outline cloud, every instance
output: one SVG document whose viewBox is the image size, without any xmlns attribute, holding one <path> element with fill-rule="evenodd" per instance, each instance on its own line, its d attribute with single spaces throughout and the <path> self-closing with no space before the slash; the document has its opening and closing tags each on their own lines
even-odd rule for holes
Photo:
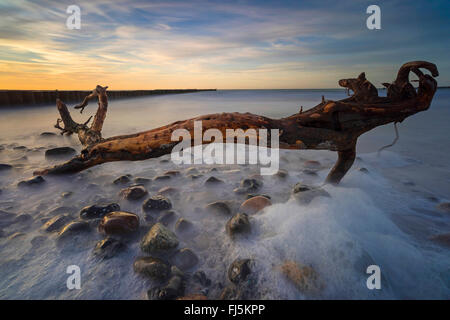
<svg viewBox="0 0 450 320">
<path fill-rule="evenodd" d="M 428 5 L 424 2 L 390 2 L 382 5 L 382 31 L 369 31 L 365 26 L 367 2 L 342 1 L 337 4 L 331 1 L 291 3 L 283 2 L 163 1 L 76 1 L 81 8 L 82 30 L 69 30 L 65 27 L 66 9 L 74 1 L 6 1 L 0 5 L 0 87 L 34 85 L 30 79 L 39 79 L 41 87 L 60 85 L 61 89 L 77 87 L 86 90 L 100 78 L 114 88 L 130 89 L 160 87 L 161 82 L 168 87 L 209 87 L 211 82 L 218 88 L 273 87 L 335 87 L 337 79 L 364 70 L 377 82 L 389 80 L 386 70 L 394 75 L 395 69 L 404 61 L 420 58 L 435 61 L 444 68 L 442 80 L 449 82 L 448 42 L 442 41 L 448 32 L 449 23 L 445 15 L 450 6 L 444 2 Z"/>
</svg>

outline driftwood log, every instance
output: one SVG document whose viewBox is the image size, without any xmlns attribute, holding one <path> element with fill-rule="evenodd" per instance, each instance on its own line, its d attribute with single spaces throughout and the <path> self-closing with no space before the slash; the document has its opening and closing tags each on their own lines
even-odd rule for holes
<svg viewBox="0 0 450 320">
<path fill-rule="evenodd" d="M 182 121 L 178 121 L 168 125 L 140 133 L 103 138 L 101 132 L 108 108 L 107 87 L 97 86 L 90 95 L 86 97 L 82 103 L 74 107 L 83 110 L 88 104 L 89 99 L 96 97 L 98 101 L 98 108 L 90 128 L 87 122 L 81 124 L 74 122 L 67 107 L 59 98 L 56 103 L 60 116 L 55 127 L 61 130 L 61 134 L 77 134 L 84 148 L 78 156 L 62 164 L 35 172 L 35 175 L 73 173 L 107 162 L 129 160 L 133 161 L 159 157 L 171 153 L 173 147 L 178 143 L 171 140 L 171 133 L 177 129 L 187 129 L 192 137 L 191 145 L 194 146 L 194 121 L 201 120 L 203 132 L 214 127 L 221 131 L 225 141 L 226 129 L 280 129 L 279 143 L 280 149 L 309 149 L 337 151 L 339 158 L 327 177 L 327 182 L 338 183 L 354 163 L 357 139 L 360 135 L 378 126 L 390 123 L 402 122 L 406 117 L 428 109 L 437 88 L 437 83 L 433 77 L 439 76 L 435 64 L 423 61 L 406 62 L 399 70 L 397 77 L 392 84 L 384 84 L 387 88 L 387 97 L 379 97 L 376 89 L 365 77 L 364 73 L 357 78 L 340 80 L 339 85 L 353 91 L 352 97 L 337 101 L 326 100 L 322 97 L 322 102 L 310 110 L 300 112 L 285 118 L 273 119 L 248 113 L 223 113 L 206 115 Z M 409 81 L 410 71 L 418 76 L 418 87 L 417 92 Z M 432 75 L 422 73 L 420 68 L 427 69 Z"/>
</svg>

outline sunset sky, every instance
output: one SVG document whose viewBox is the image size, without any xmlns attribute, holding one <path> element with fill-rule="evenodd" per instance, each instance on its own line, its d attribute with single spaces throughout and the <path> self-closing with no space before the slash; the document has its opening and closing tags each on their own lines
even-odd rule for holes
<svg viewBox="0 0 450 320">
<path fill-rule="evenodd" d="M 377 86 L 382 82 L 392 81 L 400 64 L 412 60 L 426 60 L 436 63 L 440 71 L 439 86 L 450 86 L 450 1 L 196 1 L 77 1 L 40 1 L 0 0 L 0 89 L 92 89 L 97 84 L 108 85 L 111 90 L 128 89 L 189 88 L 245 89 L 294 88 L 335 88 L 338 79 L 356 76 L 365 70 L 367 78 Z M 366 9 L 372 3 L 381 7 L 381 30 L 369 30 L 366 26 Z M 68 5 L 78 5 L 81 9 L 81 30 L 69 30 L 66 26 Z"/>
</svg>

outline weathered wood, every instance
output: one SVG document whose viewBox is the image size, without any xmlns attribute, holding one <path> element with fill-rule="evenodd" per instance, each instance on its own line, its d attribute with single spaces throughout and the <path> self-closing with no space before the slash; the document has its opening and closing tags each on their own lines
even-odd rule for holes
<svg viewBox="0 0 450 320">
<path fill-rule="evenodd" d="M 203 132 L 213 128 L 221 131 L 225 140 L 227 129 L 279 129 L 280 149 L 309 149 L 338 151 L 338 163 L 331 169 L 326 182 L 339 183 L 351 166 L 355 158 L 357 138 L 362 134 L 378 126 L 394 122 L 400 122 L 409 116 L 429 108 L 438 84 L 433 77 L 438 76 L 436 65 L 422 61 L 405 63 L 400 69 L 396 80 L 392 85 L 394 91 L 402 94 L 391 97 L 380 97 L 374 92 L 371 84 L 362 76 L 355 79 L 343 79 L 338 83 L 354 92 L 352 97 L 338 101 L 324 100 L 314 108 L 285 118 L 273 119 L 249 113 L 229 113 L 211 114 L 173 123 L 162 127 L 139 133 L 103 139 L 101 135 L 102 124 L 106 116 L 107 106 L 106 88 L 98 86 L 89 97 L 98 97 L 99 107 L 90 128 L 86 124 L 78 124 L 73 121 L 65 105 L 58 99 L 57 106 L 64 124 L 63 133 L 77 133 L 84 148 L 80 155 L 67 162 L 57 166 L 35 172 L 35 174 L 56 174 L 81 171 L 90 167 L 107 162 L 127 160 L 141 160 L 158 157 L 172 152 L 172 148 L 179 142 L 171 140 L 172 132 L 177 129 L 187 129 L 192 137 L 191 145 L 194 146 L 194 122 L 201 119 Z M 410 93 L 404 94 L 408 75 L 412 70 L 419 78 L 419 89 L 412 98 Z M 432 76 L 422 73 L 418 68 L 425 68 L 431 72 Z M 84 108 L 87 104 L 87 99 L 77 107 Z"/>
</svg>

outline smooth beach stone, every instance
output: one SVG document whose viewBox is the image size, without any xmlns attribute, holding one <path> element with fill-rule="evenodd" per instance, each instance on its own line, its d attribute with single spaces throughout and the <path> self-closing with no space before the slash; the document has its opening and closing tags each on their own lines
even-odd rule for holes
<svg viewBox="0 0 450 320">
<path fill-rule="evenodd" d="M 178 189 L 174 187 L 167 186 L 158 190 L 158 194 L 165 195 L 173 195 L 179 193 L 179 189 Z"/>
<path fill-rule="evenodd" d="M 39 135 L 42 137 L 53 137 L 57 135 L 56 133 L 52 132 L 43 132 Z"/>
<path fill-rule="evenodd" d="M 138 184 L 140 184 L 145 185 L 150 183 L 151 181 L 151 179 L 142 177 L 136 177 L 133 181 Z"/>
<path fill-rule="evenodd" d="M 135 260 L 133 265 L 134 271 L 137 273 L 155 280 L 163 280 L 167 278 L 170 274 L 170 266 L 166 263 L 158 258 L 150 257 L 140 257 Z"/>
<path fill-rule="evenodd" d="M 63 192 L 61 195 L 61 197 L 66 198 L 71 197 L 69 196 L 73 195 L 73 192 L 69 191 L 70 192 Z"/>
<path fill-rule="evenodd" d="M 177 247 L 179 243 L 177 236 L 171 231 L 167 228 L 161 223 L 155 223 L 141 241 L 140 247 L 142 251 L 148 253 L 153 253 L 173 249 Z"/>
<path fill-rule="evenodd" d="M 243 213 L 250 214 L 254 214 L 260 211 L 266 207 L 272 205 L 271 201 L 267 198 L 263 196 L 256 196 L 244 201 L 240 207 L 239 211 Z"/>
<path fill-rule="evenodd" d="M 191 249 L 187 248 L 185 248 L 178 250 L 170 259 L 171 263 L 177 267 L 182 270 L 186 270 L 190 269 L 196 265 L 198 264 L 199 260 L 197 256 Z"/>
<path fill-rule="evenodd" d="M 117 185 L 118 184 L 126 184 L 130 182 L 131 180 L 131 175 L 127 174 L 128 175 L 123 175 L 117 178 L 112 182 Z"/>
<path fill-rule="evenodd" d="M 227 272 L 229 280 L 233 283 L 237 284 L 246 280 L 247 278 L 251 273 L 251 266 L 252 260 L 250 259 L 235 259 L 229 267 Z"/>
<path fill-rule="evenodd" d="M 241 179 L 239 190 L 243 192 L 242 193 L 254 192 L 261 188 L 263 186 L 263 182 L 261 180 L 254 178 L 246 178 L 242 180 Z M 242 192 L 237 192 L 240 193 Z"/>
<path fill-rule="evenodd" d="M 162 175 L 176 176 L 180 175 L 180 171 L 176 170 L 171 170 L 164 172 L 164 174 Z"/>
<path fill-rule="evenodd" d="M 191 174 L 186 176 L 190 178 L 193 180 L 195 180 L 200 178 L 204 175 L 200 174 Z"/>
<path fill-rule="evenodd" d="M 130 187 L 123 189 L 120 192 L 120 196 L 128 200 L 136 200 L 140 199 L 149 193 L 147 191 L 143 186 L 130 186 Z"/>
<path fill-rule="evenodd" d="M 198 169 L 194 167 L 189 167 L 191 168 L 186 169 L 185 174 L 188 175 L 190 174 L 195 175 L 199 174 L 199 173 Z"/>
<path fill-rule="evenodd" d="M 316 169 L 320 168 L 321 164 L 319 161 L 313 160 L 309 160 L 304 162 L 304 167 L 307 168 L 312 169 Z"/>
<path fill-rule="evenodd" d="M 0 163 L 0 172 L 3 171 L 11 170 L 13 167 L 12 165 Z"/>
<path fill-rule="evenodd" d="M 197 256 L 191 249 L 187 248 L 185 248 L 178 250 L 170 259 L 171 263 L 173 264 L 182 270 L 188 270 L 192 268 L 197 265 L 199 261 Z"/>
<path fill-rule="evenodd" d="M 109 203 L 111 204 L 103 205 L 95 205 L 87 206 L 81 209 L 80 214 L 80 218 L 85 219 L 95 219 L 102 218 L 107 214 L 111 212 L 118 211 L 120 211 L 120 207 L 119 204 L 115 203 Z"/>
<path fill-rule="evenodd" d="M 121 234 L 125 234 L 133 232 L 137 230 L 139 226 L 139 217 L 135 214 L 127 212 L 119 211 L 115 211 L 105 215 L 98 226 L 98 231 L 105 234 L 110 235 Z"/>
<path fill-rule="evenodd" d="M 446 213 L 450 213 L 450 202 L 444 202 L 439 204 L 438 204 L 436 208 L 441 211 Z"/>
<path fill-rule="evenodd" d="M 259 196 L 262 196 L 270 200 L 272 198 L 268 195 L 264 194 L 247 194 L 246 199 L 248 199 Z"/>
<path fill-rule="evenodd" d="M 99 258 L 104 259 L 109 259 L 113 257 L 123 250 L 124 250 L 125 246 L 122 242 L 116 239 L 109 237 L 105 238 L 105 239 L 98 241 L 93 251 L 93 254 Z"/>
<path fill-rule="evenodd" d="M 168 210 L 172 208 L 172 205 L 169 199 L 162 195 L 155 195 L 146 200 L 143 204 L 143 209 L 145 212 L 156 211 Z"/>
<path fill-rule="evenodd" d="M 367 168 L 363 167 L 359 169 L 360 172 L 368 174 L 366 173 L 369 173 L 369 170 Z"/>
<path fill-rule="evenodd" d="M 61 239 L 66 237 L 67 236 L 72 235 L 79 232 L 89 231 L 90 229 L 90 224 L 85 221 L 73 221 L 66 225 L 58 234 L 58 238 Z"/>
<path fill-rule="evenodd" d="M 162 287 L 154 287 L 147 291 L 147 296 L 149 300 L 171 300 L 184 295 L 184 286 L 183 279 L 178 276 L 172 276 L 169 280 L 166 286 Z"/>
<path fill-rule="evenodd" d="M 155 177 L 154 176 L 153 181 L 165 181 L 171 179 L 171 176 L 169 175 L 160 175 Z"/>
<path fill-rule="evenodd" d="M 204 183 L 206 185 L 213 185 L 225 183 L 223 181 L 213 176 L 209 177 Z"/>
<path fill-rule="evenodd" d="M 283 179 L 287 177 L 288 176 L 288 172 L 285 170 L 279 169 L 277 173 L 275 175 L 278 177 Z"/>
<path fill-rule="evenodd" d="M 241 234 L 248 233 L 250 230 L 250 223 L 247 214 L 243 213 L 238 213 L 233 216 L 233 217 L 229 219 L 226 225 L 226 233 L 232 237 L 237 234 Z"/>
<path fill-rule="evenodd" d="M 192 222 L 184 218 L 179 218 L 176 223 L 174 228 L 175 232 L 180 233 L 185 233 L 191 230 L 192 230 L 193 226 Z"/>
<path fill-rule="evenodd" d="M 319 197 L 331 197 L 328 192 L 324 190 L 321 188 L 308 186 L 301 183 L 297 183 L 294 187 L 292 192 L 294 197 L 299 203 L 303 204 L 307 204 L 311 202 L 314 198 Z"/>
<path fill-rule="evenodd" d="M 210 203 L 205 206 L 205 209 L 211 212 L 219 213 L 220 214 L 229 215 L 231 214 L 231 210 L 227 203 L 226 203 L 222 201 L 216 201 L 211 203 Z"/>
<path fill-rule="evenodd" d="M 70 221 L 73 220 L 67 215 L 58 215 L 45 222 L 41 229 L 47 232 L 51 232 L 58 231 L 63 227 Z"/>
<path fill-rule="evenodd" d="M 178 216 L 175 211 L 171 210 L 167 211 L 165 211 L 158 217 L 157 221 L 161 223 L 165 226 L 167 227 L 167 226 L 176 221 Z"/>
<path fill-rule="evenodd" d="M 211 281 L 206 275 L 204 271 L 200 270 L 197 270 L 192 276 L 193 281 L 197 282 L 199 284 L 204 287 L 208 287 L 210 286 L 212 282 Z"/>
<path fill-rule="evenodd" d="M 20 151 L 27 150 L 28 148 L 24 146 L 15 146 L 14 148 L 13 146 L 13 150 Z"/>
<path fill-rule="evenodd" d="M 281 273 L 292 283 L 294 284 L 297 289 L 303 293 L 308 294 L 318 294 L 324 287 L 318 274 L 312 267 L 306 266 L 294 261 L 288 260 L 283 263 L 279 268 Z"/>
<path fill-rule="evenodd" d="M 309 169 L 305 169 L 301 171 L 303 172 L 303 173 L 307 175 L 313 176 L 317 176 L 318 175 L 316 170 Z"/>
<path fill-rule="evenodd" d="M 59 147 L 55 148 L 49 149 L 45 151 L 45 158 L 62 156 L 68 155 L 72 155 L 76 153 L 76 150 L 70 147 Z"/>
<path fill-rule="evenodd" d="M 31 179 L 21 181 L 18 183 L 18 187 L 33 186 L 41 184 L 45 182 L 45 179 L 41 176 L 37 176 L 30 178 Z"/>
</svg>

